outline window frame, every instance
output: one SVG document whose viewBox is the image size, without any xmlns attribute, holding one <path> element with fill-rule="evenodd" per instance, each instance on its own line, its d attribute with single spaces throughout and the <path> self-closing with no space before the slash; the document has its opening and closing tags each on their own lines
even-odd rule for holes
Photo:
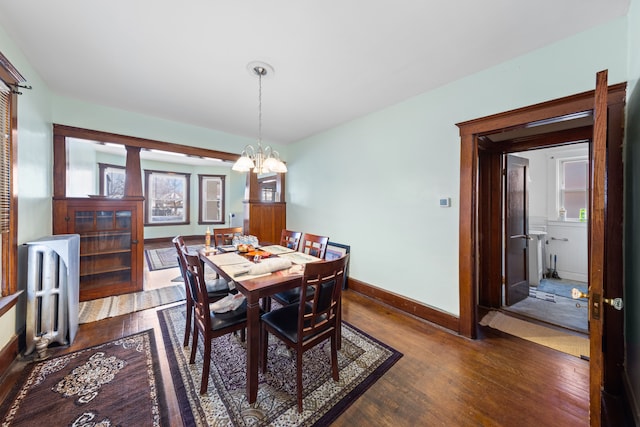
<svg viewBox="0 0 640 427">
<path fill-rule="evenodd" d="M 559 158 L 557 163 L 558 165 L 558 203 L 559 209 L 564 208 L 566 212 L 565 220 L 572 221 L 580 221 L 580 216 L 569 216 L 569 209 L 567 209 L 566 196 L 567 192 L 579 192 L 584 193 L 585 203 L 585 208 L 587 211 L 587 216 L 588 218 L 589 203 L 588 199 L 589 195 L 589 159 L 587 154 L 583 156 L 576 156 Z M 587 172 L 585 178 L 585 187 L 567 189 L 565 185 L 565 163 L 584 162 L 587 169 Z"/>
<path fill-rule="evenodd" d="M 8 232 L 1 233 L 1 244 L 0 253 L 2 269 L 0 274 L 0 316 L 16 304 L 18 291 L 17 269 L 18 265 L 17 246 L 18 212 L 17 189 L 18 164 L 17 160 L 18 146 L 18 95 L 21 93 L 17 90 L 26 80 L 0 51 L 0 79 L 10 90 L 10 95 L 8 101 L 9 135 L 9 153 L 10 157 L 9 168 L 10 179 L 9 190 L 9 228 Z M 3 298 L 12 296 L 7 301 Z"/>
<path fill-rule="evenodd" d="M 589 143 L 586 141 L 579 143 L 581 147 L 568 148 L 556 151 L 548 156 L 548 164 L 547 169 L 550 175 L 547 182 L 547 195 L 547 217 L 548 221 L 556 221 L 576 223 L 584 223 L 587 221 L 581 221 L 577 218 L 570 218 L 560 219 L 560 211 L 563 201 L 561 193 L 563 190 L 563 163 L 569 161 L 586 160 L 588 166 L 590 161 L 589 148 Z M 588 194 L 590 185 L 589 171 L 587 174 L 587 196 Z M 588 202 L 586 208 L 589 209 Z"/>
<path fill-rule="evenodd" d="M 226 175 L 198 174 L 199 189 L 198 200 L 199 205 L 198 208 L 199 213 L 198 220 L 198 224 L 225 224 L 226 198 Z M 208 180 L 220 180 L 220 187 L 219 208 L 218 207 L 219 215 L 219 219 L 217 220 L 208 219 L 206 213 L 206 202 L 204 193 L 206 188 L 205 183 Z"/>
<path fill-rule="evenodd" d="M 144 169 L 145 181 L 145 185 L 144 189 L 145 199 L 145 208 L 144 225 L 148 226 L 187 225 L 190 224 L 189 206 L 190 206 L 190 178 L 191 174 L 180 172 L 149 170 Z M 170 221 L 158 220 L 154 220 L 153 210 L 151 204 L 155 199 L 154 195 L 150 190 L 152 180 L 161 178 L 170 179 L 178 179 L 182 180 L 183 191 L 182 198 L 182 214 L 179 220 Z M 179 209 L 174 207 L 173 209 Z"/>
</svg>

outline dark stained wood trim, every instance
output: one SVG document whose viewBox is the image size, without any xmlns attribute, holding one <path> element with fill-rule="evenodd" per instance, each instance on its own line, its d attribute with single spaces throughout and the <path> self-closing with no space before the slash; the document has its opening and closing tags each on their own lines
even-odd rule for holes
<svg viewBox="0 0 640 427">
<path fill-rule="evenodd" d="M 593 110 L 593 99 L 595 91 L 591 90 L 578 94 L 545 102 L 488 116 L 455 124 L 460 128 L 461 134 L 486 134 L 501 129 L 513 129 L 529 123 L 543 120 L 554 117 L 559 117 L 580 112 Z M 624 102 L 626 94 L 626 82 L 609 86 L 608 103 Z"/>
<path fill-rule="evenodd" d="M 459 267 L 459 302 L 460 306 L 459 333 L 467 338 L 476 338 L 476 308 L 477 302 L 475 292 L 469 291 L 477 288 L 476 283 L 477 273 L 477 248 L 475 236 L 475 226 L 477 203 L 476 198 L 477 168 L 478 156 L 477 137 L 471 134 L 465 134 L 461 138 L 460 198 Z"/>
<path fill-rule="evenodd" d="M 0 377 L 1 379 L 9 369 L 14 360 L 16 359 L 19 353 L 19 338 L 16 334 L 12 338 L 4 347 L 0 352 Z"/>
<path fill-rule="evenodd" d="M 401 311 L 431 322 L 457 333 L 459 329 L 459 319 L 455 316 L 406 297 L 388 291 L 368 284 L 353 278 L 348 278 L 348 288 L 350 291 L 357 292 L 386 304 Z"/>
<path fill-rule="evenodd" d="M 478 276 L 479 283 L 479 305 L 488 308 L 500 308 L 501 302 L 501 288 L 491 284 L 502 283 L 503 277 L 501 263 L 491 262 L 493 260 L 502 258 L 502 202 L 501 191 L 494 190 L 502 188 L 503 172 L 503 155 L 496 153 L 488 153 L 480 150 L 478 158 L 479 175 L 478 200 L 479 208 L 478 212 L 479 242 L 479 271 L 483 272 Z"/>
<path fill-rule="evenodd" d="M 593 132 L 593 126 L 584 126 L 578 128 L 570 129 L 544 134 L 535 135 L 509 140 L 501 141 L 497 143 L 491 143 L 487 144 L 487 150 L 494 152 L 515 152 L 526 151 L 535 148 L 546 147 L 548 148 L 574 142 L 591 140 Z"/>
<path fill-rule="evenodd" d="M 102 142 L 110 142 L 122 144 L 127 146 L 175 152 L 196 156 L 215 158 L 227 161 L 236 161 L 240 155 L 231 153 L 208 149 L 142 138 L 123 135 L 100 131 L 79 128 L 57 124 L 53 124 L 54 134 L 59 135 Z"/>
</svg>

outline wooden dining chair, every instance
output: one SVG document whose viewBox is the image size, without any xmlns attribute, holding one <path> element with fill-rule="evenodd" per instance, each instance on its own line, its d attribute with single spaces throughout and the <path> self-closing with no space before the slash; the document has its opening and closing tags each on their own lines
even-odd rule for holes
<svg viewBox="0 0 640 427">
<path fill-rule="evenodd" d="M 284 247 L 297 251 L 299 246 L 300 240 L 302 233 L 294 231 L 283 229 L 281 233 L 280 243 L 279 244 Z"/>
<path fill-rule="evenodd" d="M 193 339 L 190 357 L 190 364 L 194 364 L 198 343 L 198 337 L 202 335 L 204 348 L 202 376 L 201 381 L 200 394 L 205 394 L 208 388 L 211 357 L 211 341 L 215 338 L 237 331 L 241 331 L 241 339 L 245 339 L 245 333 L 247 314 L 247 308 L 246 299 L 237 309 L 222 313 L 215 313 L 210 310 L 210 305 L 212 301 L 209 297 L 204 279 L 203 268 L 198 255 L 185 253 L 187 264 L 186 277 L 194 297 L 193 304 L 194 320 Z"/>
<path fill-rule="evenodd" d="M 328 237 L 315 235 L 307 233 L 304 233 L 300 241 L 298 252 L 302 252 L 319 258 L 324 259 L 329 239 Z M 300 298 L 300 288 L 294 288 L 271 295 L 273 299 L 284 305 L 294 304 L 298 302 Z"/>
<path fill-rule="evenodd" d="M 178 264 L 185 286 L 186 314 L 184 341 L 183 345 L 186 347 L 189 345 L 189 338 L 192 332 L 192 319 L 193 307 L 195 296 L 191 291 L 186 274 L 188 269 L 185 253 L 189 253 L 189 250 L 182 236 L 178 235 L 171 240 L 176 248 Z M 206 281 L 208 289 L 208 295 L 211 301 L 215 301 L 227 295 L 230 291 L 227 283 L 223 278 Z"/>
<path fill-rule="evenodd" d="M 222 228 L 214 229 L 213 232 L 214 246 L 216 247 L 228 245 L 232 245 L 233 237 L 236 235 L 243 235 L 243 227 L 229 227 L 227 228 Z"/>
<path fill-rule="evenodd" d="M 301 287 L 301 298 L 299 304 L 292 304 L 269 312 L 261 316 L 262 324 L 262 366 L 263 372 L 267 372 L 268 334 L 270 333 L 278 338 L 285 344 L 296 351 L 296 375 L 298 411 L 302 413 L 302 356 L 305 351 L 329 339 L 331 343 L 331 358 L 332 376 L 335 381 L 339 381 L 337 354 L 337 328 L 340 328 L 339 319 L 341 293 L 346 264 L 349 254 L 335 260 L 306 264 Z M 307 289 L 312 291 L 309 295 Z"/>
<path fill-rule="evenodd" d="M 306 254 L 314 256 L 318 258 L 324 259 L 329 239 L 329 237 L 316 235 L 308 233 L 304 233 L 301 238 L 300 243 L 298 248 L 298 252 L 306 253 Z"/>
</svg>

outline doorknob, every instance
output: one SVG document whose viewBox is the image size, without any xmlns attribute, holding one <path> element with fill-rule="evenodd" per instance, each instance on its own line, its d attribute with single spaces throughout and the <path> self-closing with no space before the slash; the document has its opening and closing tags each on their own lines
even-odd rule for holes
<svg viewBox="0 0 640 427">
<path fill-rule="evenodd" d="M 611 305 L 614 309 L 618 310 L 622 310 L 623 306 L 623 302 L 622 298 L 617 298 L 611 299 L 607 298 L 603 298 L 603 302 Z M 584 293 L 574 287 L 572 290 L 572 298 L 574 299 L 585 298 L 589 298 L 589 293 Z"/>
</svg>

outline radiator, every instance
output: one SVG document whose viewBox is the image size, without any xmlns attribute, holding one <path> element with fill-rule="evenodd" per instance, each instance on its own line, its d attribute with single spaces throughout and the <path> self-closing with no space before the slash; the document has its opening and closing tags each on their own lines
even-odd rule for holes
<svg viewBox="0 0 640 427">
<path fill-rule="evenodd" d="M 42 336 L 48 338 L 49 344 L 58 343 L 62 345 L 71 344 L 75 337 L 78 327 L 79 287 L 79 252 L 80 240 L 78 234 L 69 234 L 51 236 L 26 243 L 28 247 L 27 256 L 27 285 L 26 344 L 25 354 L 29 354 L 33 351 L 38 338 Z"/>
</svg>

